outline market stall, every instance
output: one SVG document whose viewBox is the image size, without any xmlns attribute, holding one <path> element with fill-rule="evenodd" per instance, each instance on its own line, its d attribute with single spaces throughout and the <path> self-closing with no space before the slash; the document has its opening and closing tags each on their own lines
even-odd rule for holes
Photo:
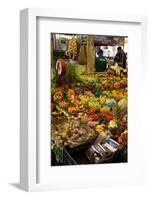
<svg viewBox="0 0 151 200">
<path fill-rule="evenodd" d="M 52 33 L 53 48 L 52 57 L 53 60 L 51 68 L 51 150 L 51 166 L 62 165 L 68 165 L 104 163 L 112 163 L 127 162 L 127 141 L 128 135 L 127 118 L 127 70 L 114 63 L 103 72 L 96 72 L 95 51 L 96 46 L 96 41 L 98 41 L 98 36 L 77 35 L 63 34 L 62 37 Z M 55 44 L 59 45 L 60 41 L 64 41 L 59 54 Z M 57 36 L 60 40 L 57 41 Z"/>
</svg>

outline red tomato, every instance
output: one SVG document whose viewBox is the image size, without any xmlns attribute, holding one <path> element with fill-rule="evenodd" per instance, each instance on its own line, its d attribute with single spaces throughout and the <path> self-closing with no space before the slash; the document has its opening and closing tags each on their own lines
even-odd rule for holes
<svg viewBox="0 0 151 200">
<path fill-rule="evenodd" d="M 94 120 L 96 120 L 100 117 L 96 114 L 91 114 L 90 117 L 91 118 Z"/>
</svg>

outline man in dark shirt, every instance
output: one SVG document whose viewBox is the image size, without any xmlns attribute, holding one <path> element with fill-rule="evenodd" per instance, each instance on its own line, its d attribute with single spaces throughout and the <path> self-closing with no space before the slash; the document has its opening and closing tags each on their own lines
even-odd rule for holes
<svg viewBox="0 0 151 200">
<path fill-rule="evenodd" d="M 95 61 L 96 71 L 97 72 L 102 72 L 106 71 L 106 68 L 107 62 L 104 56 L 103 55 L 103 50 L 101 49 L 99 49 L 97 53 L 98 56 Z"/>
<path fill-rule="evenodd" d="M 115 63 L 116 61 L 120 67 L 125 68 L 126 68 L 126 55 L 124 51 L 123 51 L 121 47 L 118 47 L 117 49 L 117 53 L 114 59 Z"/>
</svg>

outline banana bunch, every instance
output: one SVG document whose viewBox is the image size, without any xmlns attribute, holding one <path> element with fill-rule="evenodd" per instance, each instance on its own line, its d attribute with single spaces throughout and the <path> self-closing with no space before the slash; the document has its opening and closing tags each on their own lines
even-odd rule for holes
<svg viewBox="0 0 151 200">
<path fill-rule="evenodd" d="M 98 135 L 105 136 L 106 135 L 105 131 L 106 129 L 106 125 L 102 124 L 101 125 L 97 125 L 96 127 L 96 131 L 100 134 Z"/>
<path fill-rule="evenodd" d="M 69 43 L 68 48 L 66 52 L 66 55 L 70 56 L 75 55 L 77 55 L 77 41 L 76 37 L 72 37 L 70 41 L 69 39 Z"/>
<path fill-rule="evenodd" d="M 128 130 L 126 130 L 120 134 L 123 136 L 127 136 L 128 134 Z"/>
</svg>

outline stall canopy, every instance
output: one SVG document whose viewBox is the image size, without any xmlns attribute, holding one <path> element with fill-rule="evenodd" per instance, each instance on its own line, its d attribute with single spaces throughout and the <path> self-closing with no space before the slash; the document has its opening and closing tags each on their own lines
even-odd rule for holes
<svg viewBox="0 0 151 200">
<path fill-rule="evenodd" d="M 125 38 L 127 37 L 123 37 L 119 36 L 121 37 L 114 36 L 116 37 L 112 36 L 95 36 L 94 43 L 95 46 L 124 46 L 125 42 Z"/>
</svg>

